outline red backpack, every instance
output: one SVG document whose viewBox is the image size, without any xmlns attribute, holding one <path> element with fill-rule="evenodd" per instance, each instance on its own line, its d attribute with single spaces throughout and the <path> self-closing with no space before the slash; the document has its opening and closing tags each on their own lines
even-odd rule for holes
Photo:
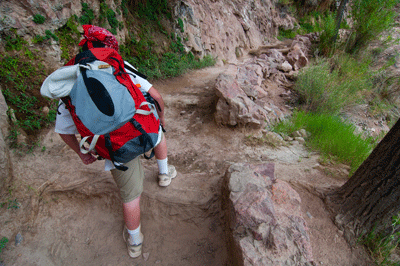
<svg viewBox="0 0 400 266">
<path fill-rule="evenodd" d="M 79 64 L 80 74 L 69 95 L 62 98 L 73 119 L 78 131 L 82 137 L 80 144 L 82 153 L 87 153 L 94 150 L 102 157 L 111 160 L 117 169 L 125 171 L 127 167 L 122 165 L 142 154 L 149 160 L 154 154 L 154 150 L 149 157 L 144 153 L 153 149 L 158 140 L 160 123 L 153 99 L 145 97 L 139 89 L 132 81 L 129 74 L 125 71 L 124 62 L 120 55 L 112 48 L 93 48 L 79 54 L 68 62 L 66 66 Z M 87 150 L 84 146 L 86 142 L 91 144 Z"/>
</svg>

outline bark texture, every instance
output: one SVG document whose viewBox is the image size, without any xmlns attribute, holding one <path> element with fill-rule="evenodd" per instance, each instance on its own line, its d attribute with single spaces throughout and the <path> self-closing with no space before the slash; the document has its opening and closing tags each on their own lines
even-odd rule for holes
<svg viewBox="0 0 400 266">
<path fill-rule="evenodd" d="M 389 229 L 392 217 L 398 214 L 400 210 L 400 120 L 399 120 L 347 182 L 332 195 L 332 200 L 341 207 L 339 209 L 339 214 L 336 218 L 337 224 L 343 228 L 349 236 L 357 237 L 366 232 L 370 232 L 376 226 L 375 230 L 381 232 Z"/>
</svg>

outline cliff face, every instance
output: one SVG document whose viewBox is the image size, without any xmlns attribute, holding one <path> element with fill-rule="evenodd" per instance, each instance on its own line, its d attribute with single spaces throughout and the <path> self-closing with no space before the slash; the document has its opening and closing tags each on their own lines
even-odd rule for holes
<svg viewBox="0 0 400 266">
<path fill-rule="evenodd" d="M 235 61 L 239 57 L 247 50 L 257 48 L 261 45 L 275 41 L 279 26 L 287 28 L 293 27 L 294 19 L 285 14 L 278 11 L 275 6 L 276 1 L 270 0 L 253 1 L 239 0 L 234 1 L 226 0 L 222 1 L 192 0 L 187 1 L 180 1 L 175 4 L 175 16 L 182 19 L 185 23 L 184 39 L 187 39 L 186 46 L 193 51 L 202 54 L 211 54 L 229 62 Z"/>
<path fill-rule="evenodd" d="M 263 44 L 273 43 L 279 27 L 289 28 L 293 27 L 294 19 L 277 8 L 276 0 L 237 0 L 233 1 L 229 0 L 193 0 L 175 1 L 169 2 L 173 8 L 173 12 L 170 26 L 182 40 L 186 50 L 200 57 L 209 54 L 217 57 L 219 61 L 234 62 L 249 49 L 253 49 Z M 81 16 L 82 10 L 81 0 L 24 0 L 20 1 L 4 0 L 0 3 L 0 32 L 2 37 L 15 30 L 17 34 L 29 41 L 36 35 L 43 35 L 47 29 L 53 31 L 63 26 L 71 16 Z M 118 31 L 118 39 L 122 44 L 130 29 L 129 21 L 123 16 L 123 12 L 115 12 L 117 20 L 124 23 L 125 27 Z M 54 42 L 50 47 L 45 47 L 47 56 L 60 63 L 60 54 L 58 44 Z M 121 2 L 117 0 L 106 0 L 108 7 L 115 11 L 120 8 Z M 100 0 L 87 2 L 95 14 L 99 14 L 100 6 Z M 45 23 L 37 24 L 32 20 L 37 13 L 46 18 Z"/>
</svg>

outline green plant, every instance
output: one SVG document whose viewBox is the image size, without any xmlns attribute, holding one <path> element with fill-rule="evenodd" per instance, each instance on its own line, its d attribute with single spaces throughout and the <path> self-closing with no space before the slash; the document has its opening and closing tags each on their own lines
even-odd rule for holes
<svg viewBox="0 0 400 266">
<path fill-rule="evenodd" d="M 150 20 L 157 21 L 160 15 L 164 14 L 170 17 L 170 9 L 168 5 L 168 1 L 166 0 L 150 0 L 146 1 L 139 1 L 138 8 L 138 13 L 140 17 L 144 17 Z"/>
<path fill-rule="evenodd" d="M 296 37 L 297 33 L 298 32 L 293 29 L 284 29 L 283 27 L 279 27 L 279 33 L 277 37 L 280 40 L 288 39 L 292 39 Z"/>
<path fill-rule="evenodd" d="M 104 20 L 107 19 L 108 23 L 111 27 L 110 32 L 114 34 L 115 36 L 117 33 L 117 29 L 122 29 L 123 27 L 123 23 L 117 20 L 115 11 L 108 6 L 104 1 L 101 1 L 100 8 L 100 16 L 99 18 L 100 20 L 103 24 L 104 26 Z"/>
<path fill-rule="evenodd" d="M 67 60 L 68 60 L 74 56 L 76 52 L 76 50 L 75 50 L 80 38 L 80 33 L 77 27 L 76 21 L 74 17 L 70 17 L 65 25 L 58 29 L 55 33 L 55 35 L 59 38 L 60 48 L 62 52 L 61 57 L 62 59 Z"/>
<path fill-rule="evenodd" d="M 296 111 L 290 119 L 284 121 L 279 123 L 273 127 L 273 131 L 289 135 L 293 132 L 303 128 L 307 131 L 311 133 L 311 136 L 305 141 L 310 148 L 320 151 L 324 157 L 331 157 L 337 161 L 343 163 L 350 165 L 351 169 L 350 173 L 353 173 L 369 155 L 376 143 L 371 143 L 371 139 L 366 139 L 361 136 L 354 133 L 355 129 L 353 125 L 344 121 L 339 117 L 328 114 L 317 114 L 307 113 L 303 111 Z"/>
<path fill-rule="evenodd" d="M 178 18 L 178 22 L 179 28 L 180 28 L 182 33 L 184 32 L 184 24 L 182 19 L 180 18 Z"/>
<path fill-rule="evenodd" d="M 323 60 L 317 62 L 302 70 L 295 85 L 295 89 L 299 94 L 299 103 L 302 104 L 302 108 L 317 113 L 328 113 L 337 114 L 345 108 L 350 106 L 356 103 L 362 99 L 361 91 L 368 91 L 372 90 L 371 74 L 368 67 L 370 65 L 368 60 L 361 62 L 345 54 L 333 58 L 331 61 Z"/>
<path fill-rule="evenodd" d="M 5 47 L 6 51 L 20 51 L 27 43 L 23 38 L 16 33 L 16 30 L 13 30 L 12 33 L 13 36 L 8 35 L 4 38 L 5 40 Z"/>
<path fill-rule="evenodd" d="M 5 237 L 3 237 L 0 241 L 0 254 L 1 252 L 5 247 L 6 245 L 9 241 L 9 239 Z"/>
<path fill-rule="evenodd" d="M 33 21 L 37 24 L 43 24 L 45 22 L 46 18 L 43 16 L 39 14 L 35 14 L 33 17 Z"/>
<path fill-rule="evenodd" d="M 53 33 L 49 30 L 46 30 L 45 33 L 47 35 L 41 36 L 42 35 L 37 35 L 32 39 L 33 43 L 41 43 L 51 38 L 52 38 L 56 41 L 59 41 L 59 38 Z"/>
<path fill-rule="evenodd" d="M 400 231 L 398 230 L 400 225 L 400 216 L 397 215 L 392 218 L 392 222 L 390 226 L 391 230 L 390 232 L 376 232 L 376 227 L 369 233 L 361 237 L 361 242 L 368 248 L 370 252 L 376 260 L 378 265 L 398 265 L 391 262 L 390 260 L 390 256 L 394 251 L 397 247 L 400 242 Z"/>
<path fill-rule="evenodd" d="M 330 13 L 325 16 L 325 18 L 321 24 L 322 31 L 321 32 L 319 45 L 319 49 L 320 49 L 323 55 L 329 55 L 333 53 L 335 49 L 336 48 L 331 46 L 334 45 L 332 41 L 334 37 L 336 34 L 336 27 L 335 14 Z"/>
<path fill-rule="evenodd" d="M 18 199 L 13 199 L 15 200 L 10 200 L 8 201 L 8 205 L 7 209 L 19 209 L 20 207 L 20 203 L 16 200 Z"/>
<path fill-rule="evenodd" d="M 124 16 L 128 16 L 129 12 L 129 9 L 127 7 L 127 0 L 121 0 L 121 2 L 120 7 Z"/>
<path fill-rule="evenodd" d="M 347 49 L 348 52 L 353 53 L 360 51 L 360 49 L 364 47 L 372 40 L 378 38 L 381 33 L 386 30 L 392 25 L 397 14 L 394 7 L 400 2 L 397 0 L 355 0 L 351 2 L 351 16 L 354 22 L 353 30 L 353 34 L 349 37 Z"/>
<path fill-rule="evenodd" d="M 40 62 L 36 52 L 33 52 L 24 47 L 24 51 L 17 53 L 13 53 L 12 57 L 9 55 L 0 56 L 0 83 L 2 88 L 2 92 L 9 107 L 8 114 L 13 117 L 15 117 L 14 124 L 9 136 L 13 143 L 17 139 L 19 132 L 18 128 L 22 128 L 29 135 L 34 135 L 37 130 L 43 128 L 50 121 L 49 116 L 42 113 L 43 105 L 48 105 L 50 109 L 55 108 L 55 104 L 50 101 L 43 99 L 40 95 L 39 88 L 46 76 L 44 67 Z"/>
<path fill-rule="evenodd" d="M 82 10 L 81 17 L 79 17 L 79 21 L 81 25 L 90 24 L 91 24 L 95 17 L 94 15 L 94 11 L 91 9 L 90 9 L 88 4 L 86 3 L 81 3 L 82 7 Z"/>
<path fill-rule="evenodd" d="M 18 136 L 19 134 L 20 136 L 20 132 L 16 129 L 15 128 L 10 130 L 8 138 L 12 141 L 12 142 L 17 140 Z"/>
</svg>

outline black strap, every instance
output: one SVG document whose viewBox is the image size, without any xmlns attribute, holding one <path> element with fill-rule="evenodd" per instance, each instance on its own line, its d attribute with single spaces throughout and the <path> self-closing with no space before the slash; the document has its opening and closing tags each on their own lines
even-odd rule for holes
<svg viewBox="0 0 400 266">
<path fill-rule="evenodd" d="M 132 72 L 140 77 L 144 79 L 147 79 L 147 76 L 137 71 L 137 70 L 130 66 L 126 64 L 124 64 L 125 69 L 126 69 Z"/>
<path fill-rule="evenodd" d="M 150 155 L 150 156 L 145 155 L 147 143 L 150 143 L 151 147 L 154 147 L 153 141 L 146 131 L 142 128 L 141 124 L 138 122 L 133 118 L 130 121 L 135 128 L 140 132 L 143 134 L 139 137 L 140 143 L 140 144 L 143 148 L 143 154 L 145 158 L 145 159 L 149 159 L 153 158 L 155 154 L 153 149 Z"/>
<path fill-rule="evenodd" d="M 82 52 L 77 55 L 76 55 L 74 64 L 75 63 L 76 64 L 87 65 L 85 64 L 93 62 L 97 60 L 98 60 L 94 54 L 89 50 L 87 50 Z"/>
<path fill-rule="evenodd" d="M 108 133 L 104 135 L 105 139 L 105 145 L 109 153 L 111 160 L 116 168 L 117 169 L 122 171 L 126 171 L 128 168 L 128 167 L 118 164 L 117 165 L 114 158 L 114 154 L 112 148 L 112 144 L 110 139 L 110 135 Z"/>
</svg>

